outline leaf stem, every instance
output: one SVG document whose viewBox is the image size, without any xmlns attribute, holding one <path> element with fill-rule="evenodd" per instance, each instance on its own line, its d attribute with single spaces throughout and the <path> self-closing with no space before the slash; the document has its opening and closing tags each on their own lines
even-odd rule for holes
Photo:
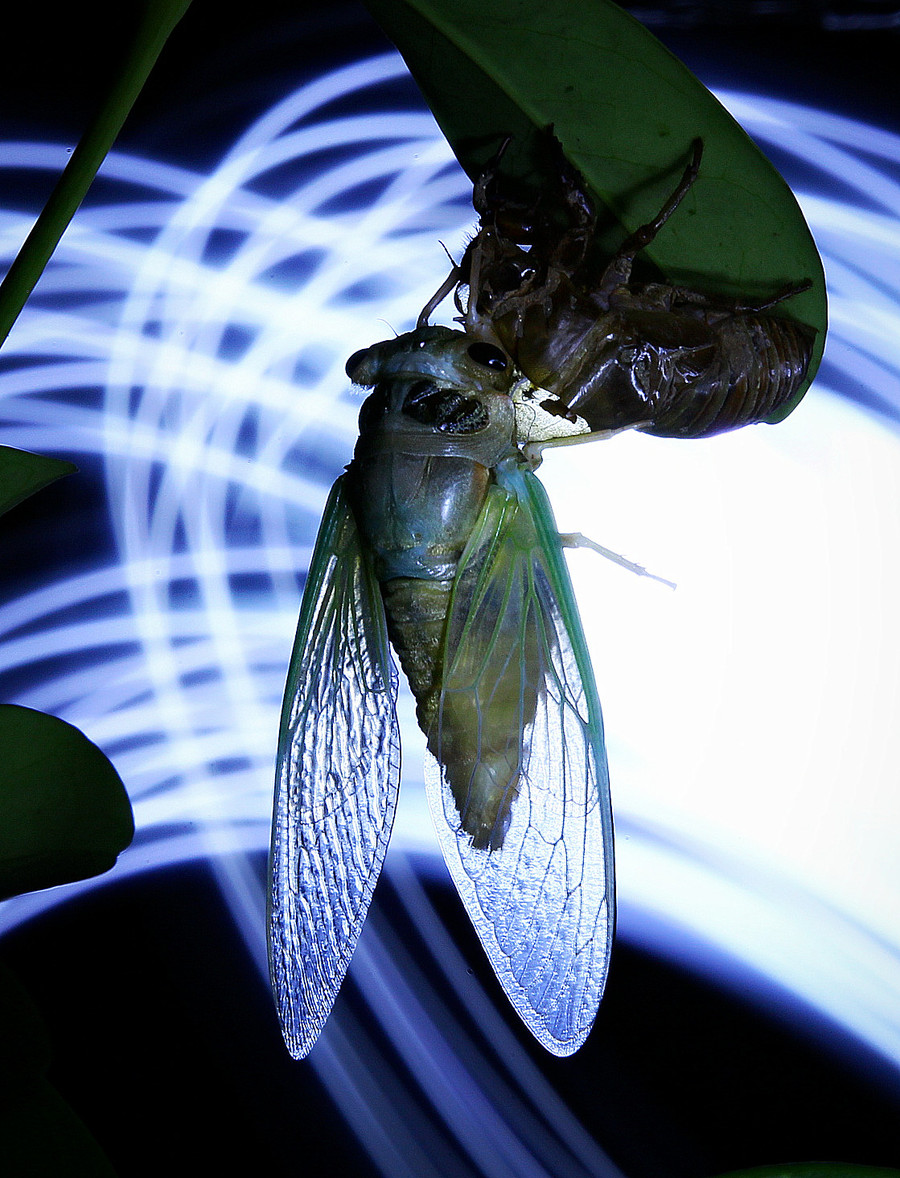
<svg viewBox="0 0 900 1178">
<path fill-rule="evenodd" d="M 97 172 L 118 134 L 171 32 L 189 7 L 191 0 L 145 0 L 133 43 L 105 100 L 79 142 L 21 249 L 0 284 L 0 345 L 5 340 L 65 230 L 81 203 Z"/>
</svg>

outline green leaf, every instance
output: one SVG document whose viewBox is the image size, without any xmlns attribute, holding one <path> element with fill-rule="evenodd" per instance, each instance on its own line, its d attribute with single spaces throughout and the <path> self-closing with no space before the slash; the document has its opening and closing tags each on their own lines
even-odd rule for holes
<svg viewBox="0 0 900 1178">
<path fill-rule="evenodd" d="M 105 101 L 78 144 L 44 208 L 0 286 L 0 345 L 4 341 L 111 147 L 172 30 L 190 6 L 190 0 L 143 0 L 142 13 L 132 45 L 123 52 L 118 46 L 111 46 L 111 61 L 119 66 Z"/>
<path fill-rule="evenodd" d="M 813 288 L 789 301 L 782 312 L 817 329 L 818 334 L 807 380 L 792 402 L 769 420 L 782 420 L 798 402 L 820 362 L 827 324 L 824 275 L 816 247 L 794 196 L 776 170 L 702 83 L 636 20 L 608 0 L 365 0 L 369 9 L 398 47 L 463 168 L 474 181 L 504 136 L 514 136 L 502 170 L 534 180 L 536 134 L 551 123 L 568 158 L 581 170 L 596 200 L 629 233 L 653 217 L 674 189 L 697 136 L 705 142 L 700 179 L 645 253 L 669 281 L 704 290 L 759 298 L 808 278 Z"/>
<path fill-rule="evenodd" d="M 135 829 L 130 804 L 120 777 L 107 757 L 76 728 L 52 716 L 16 705 L 0 705 L 0 898 L 65 883 L 102 873 L 114 865 L 117 855 L 130 843 Z"/>
<path fill-rule="evenodd" d="M 900 1171 L 890 1168 L 873 1167 L 837 1162 L 810 1162 L 767 1166 L 732 1172 L 720 1176 L 720 1178 L 900 1178 Z"/>
<path fill-rule="evenodd" d="M 0 445 L 0 513 L 5 512 L 26 498 L 57 479 L 74 472 L 78 469 L 73 463 Z"/>
</svg>

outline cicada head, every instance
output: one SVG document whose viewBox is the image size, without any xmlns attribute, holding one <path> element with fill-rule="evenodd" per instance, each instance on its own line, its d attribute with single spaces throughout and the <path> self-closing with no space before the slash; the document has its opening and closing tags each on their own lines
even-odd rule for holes
<svg viewBox="0 0 900 1178">
<path fill-rule="evenodd" d="M 345 367 L 352 382 L 374 389 L 362 407 L 359 432 L 363 441 L 375 433 L 390 432 L 407 453 L 469 457 L 491 468 L 513 445 L 514 415 L 510 391 L 516 373 L 511 360 L 500 346 L 466 333 L 439 326 L 422 328 L 355 353 Z"/>
<path fill-rule="evenodd" d="M 440 326 L 420 328 L 391 340 L 381 342 L 352 354 L 346 365 L 347 376 L 356 384 L 372 387 L 383 381 L 402 381 L 410 379 L 430 379 L 435 385 L 456 388 L 468 388 L 507 393 L 512 382 L 513 368 L 510 359 L 502 349 L 459 331 Z"/>
</svg>

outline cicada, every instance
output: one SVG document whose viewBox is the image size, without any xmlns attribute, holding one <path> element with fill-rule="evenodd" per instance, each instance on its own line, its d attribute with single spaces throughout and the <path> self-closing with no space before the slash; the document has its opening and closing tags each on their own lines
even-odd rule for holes
<svg viewBox="0 0 900 1178">
<path fill-rule="evenodd" d="M 308 1051 L 322 1027 L 347 970 L 386 851 L 396 801 L 399 763 L 392 643 L 412 688 L 430 754 L 425 783 L 446 863 L 496 973 L 519 1015 L 543 1045 L 559 1056 L 576 1051 L 590 1030 L 604 987 L 613 925 L 612 827 L 601 715 L 584 636 L 548 500 L 519 445 L 511 388 L 518 374 L 502 349 L 446 327 L 425 327 L 357 354 L 347 364 L 352 380 L 373 389 L 363 405 L 354 459 L 331 493 L 312 559 L 289 676 L 282 723 L 272 857 L 270 941 L 273 984 L 288 1047 L 298 1058 Z"/>
<path fill-rule="evenodd" d="M 583 269 L 592 220 L 578 187 L 565 181 L 573 222 L 553 239 L 550 218 L 540 219 L 527 251 L 502 230 L 486 176 L 475 194 L 483 224 L 463 260 L 423 312 L 416 330 L 358 352 L 346 364 L 351 381 L 370 390 L 360 412 L 360 434 L 352 461 L 331 492 L 309 569 L 282 713 L 271 860 L 269 936 L 271 976 L 286 1042 L 294 1057 L 306 1055 L 322 1029 L 346 973 L 384 860 L 396 806 L 400 761 L 393 646 L 417 702 L 417 720 L 427 739 L 426 790 L 448 869 L 498 978 L 517 1013 L 544 1047 L 560 1057 L 574 1052 L 588 1036 L 604 990 L 614 923 L 613 834 L 602 717 L 582 626 L 549 502 L 535 473 L 535 443 L 596 437 L 597 431 L 635 424 L 656 431 L 687 400 L 692 421 L 722 419 L 721 407 L 696 415 L 686 362 L 657 398 L 644 369 L 615 332 L 652 333 L 659 357 L 694 347 L 714 357 L 731 356 L 725 321 L 746 335 L 758 329 L 802 368 L 802 332 L 783 345 L 775 327 L 738 306 L 713 311 L 710 301 L 629 288 L 630 258 L 662 225 L 692 183 L 691 170 L 655 221 L 630 239 L 593 284 Z M 634 394 L 626 409 L 605 362 L 595 389 L 586 373 L 603 349 L 569 347 L 591 305 L 608 350 Z M 454 290 L 464 330 L 428 325 L 434 305 Z M 547 365 L 557 352 L 575 355 L 554 387 Z M 677 345 L 659 345 L 667 322 Z"/>
</svg>

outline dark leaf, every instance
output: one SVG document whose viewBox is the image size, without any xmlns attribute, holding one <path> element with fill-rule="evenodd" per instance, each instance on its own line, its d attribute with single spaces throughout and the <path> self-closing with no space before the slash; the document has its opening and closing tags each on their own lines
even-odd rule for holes
<svg viewBox="0 0 900 1178">
<path fill-rule="evenodd" d="M 29 496 L 60 477 L 77 471 L 77 467 L 72 463 L 0 445 L 0 513 L 5 512 Z"/>
<path fill-rule="evenodd" d="M 109 870 L 133 837 L 134 827 L 130 804 L 122 782 L 108 758 L 75 727 L 52 716 L 15 705 L 0 705 L 0 898 L 78 880 Z"/>
<path fill-rule="evenodd" d="M 535 147 L 540 130 L 551 124 L 569 159 L 580 169 L 598 202 L 629 232 L 650 219 L 675 187 L 696 137 L 702 137 L 705 147 L 700 179 L 646 252 L 668 281 L 706 290 L 760 298 L 799 281 L 811 279 L 813 288 L 790 300 L 781 312 L 812 326 L 818 333 L 807 381 L 792 401 L 769 420 L 782 420 L 798 402 L 819 365 L 827 323 L 824 275 L 816 247 L 795 198 L 777 171 L 702 83 L 637 21 L 608 0 L 387 0 L 366 0 L 368 7 L 401 52 L 464 169 L 474 181 L 504 136 L 514 136 L 502 168 L 539 184 L 540 166 Z"/>
</svg>

